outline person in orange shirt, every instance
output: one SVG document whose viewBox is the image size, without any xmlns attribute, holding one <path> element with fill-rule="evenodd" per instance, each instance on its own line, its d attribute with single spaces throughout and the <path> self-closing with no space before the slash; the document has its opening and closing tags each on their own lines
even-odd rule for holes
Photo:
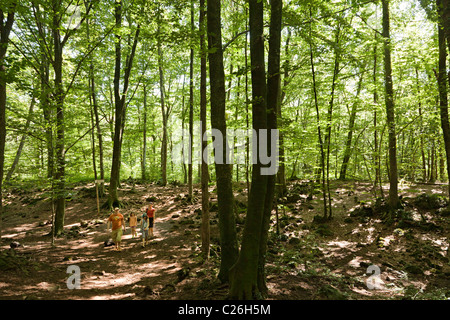
<svg viewBox="0 0 450 320">
<path fill-rule="evenodd" d="M 155 216 L 155 211 L 156 211 L 152 206 L 152 204 L 149 204 L 147 209 L 146 210 L 147 215 L 149 219 L 148 224 L 149 222 L 149 238 L 152 239 L 153 237 L 153 231 Z"/>
<path fill-rule="evenodd" d="M 125 226 L 124 219 L 123 215 L 119 212 L 119 208 L 115 208 L 115 209 L 114 213 L 110 215 L 107 221 L 107 227 L 109 230 L 109 223 L 111 223 L 112 227 L 112 239 L 115 244 L 117 252 L 121 250 L 120 246 L 121 244 L 122 232 L 122 228 L 124 232 L 126 228 Z"/>
</svg>

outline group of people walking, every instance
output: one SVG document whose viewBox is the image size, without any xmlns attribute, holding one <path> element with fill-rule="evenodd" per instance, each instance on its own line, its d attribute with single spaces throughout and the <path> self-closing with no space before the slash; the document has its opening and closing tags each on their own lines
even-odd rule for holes
<svg viewBox="0 0 450 320">
<path fill-rule="evenodd" d="M 112 240 L 115 245 L 115 250 L 120 251 L 121 249 L 121 242 L 123 233 L 126 231 L 126 226 L 125 222 L 124 217 L 120 212 L 120 208 L 115 208 L 113 213 L 109 217 L 107 220 L 107 230 L 111 224 L 111 234 Z M 150 203 L 142 215 L 140 222 L 140 227 L 142 242 L 142 247 L 145 247 L 149 240 L 154 237 L 153 232 L 155 216 L 156 211 Z M 131 232 L 132 238 L 137 237 L 138 218 L 133 211 L 130 215 L 128 222 Z"/>
</svg>

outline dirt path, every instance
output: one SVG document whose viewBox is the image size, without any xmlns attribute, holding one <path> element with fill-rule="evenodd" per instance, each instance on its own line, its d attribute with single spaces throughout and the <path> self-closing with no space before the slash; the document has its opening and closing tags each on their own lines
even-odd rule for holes
<svg viewBox="0 0 450 320">
<path fill-rule="evenodd" d="M 192 247 L 197 231 L 184 231 L 190 226 L 174 228 L 178 220 L 186 219 L 188 215 L 194 213 L 184 212 L 181 204 L 175 204 L 173 198 L 184 196 L 182 189 L 172 189 L 170 194 L 164 189 L 153 188 L 151 193 L 146 190 L 135 190 L 124 198 L 126 205 L 122 212 L 127 217 L 132 210 L 140 216 L 145 207 L 146 199 L 151 196 L 157 197 L 153 207 L 157 208 L 154 232 L 154 237 L 146 247 L 142 248 L 139 226 L 137 237 L 133 238 L 129 227 L 123 235 L 122 251 L 118 252 L 111 247 L 105 247 L 104 242 L 110 237 L 110 231 L 106 229 L 105 220 L 109 213 L 103 213 L 100 220 L 90 208 L 96 208 L 94 199 L 81 197 L 68 203 L 65 228 L 66 236 L 55 239 L 55 246 L 51 247 L 51 239 L 48 235 L 51 226 L 42 222 L 44 217 L 36 212 L 44 209 L 44 203 L 24 218 L 10 212 L 4 225 L 2 250 L 10 252 L 9 245 L 12 241 L 20 242 L 21 246 L 15 250 L 22 258 L 24 274 L 8 271 L 8 279 L 0 279 L 0 298 L 56 299 L 177 299 L 177 285 L 187 277 L 193 262 L 193 257 L 198 248 Z M 81 273 L 81 290 L 68 290 L 67 279 L 73 274 L 67 271 L 69 266 L 78 266 Z"/>
</svg>

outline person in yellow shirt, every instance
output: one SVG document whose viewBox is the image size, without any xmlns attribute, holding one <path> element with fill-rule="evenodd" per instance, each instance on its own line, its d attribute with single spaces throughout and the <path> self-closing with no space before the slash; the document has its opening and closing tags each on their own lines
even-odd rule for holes
<svg viewBox="0 0 450 320">
<path fill-rule="evenodd" d="M 122 228 L 124 232 L 126 229 L 123 215 L 119 212 L 119 208 L 115 208 L 115 209 L 114 213 L 110 215 L 107 221 L 107 227 L 109 230 L 109 223 L 111 223 L 112 230 L 112 234 L 111 234 L 113 242 L 115 243 L 116 250 L 119 251 L 121 250 L 120 246 L 121 244 L 122 232 Z"/>
<path fill-rule="evenodd" d="M 137 226 L 137 217 L 133 211 L 130 215 L 129 220 L 129 226 L 131 229 L 132 238 L 133 238 L 138 235 L 137 234 L 136 228 Z"/>
</svg>

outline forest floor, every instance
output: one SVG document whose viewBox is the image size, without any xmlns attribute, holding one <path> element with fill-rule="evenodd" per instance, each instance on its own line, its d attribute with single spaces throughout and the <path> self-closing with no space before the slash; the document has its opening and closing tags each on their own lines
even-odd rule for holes
<svg viewBox="0 0 450 320">
<path fill-rule="evenodd" d="M 219 300 L 227 298 L 228 287 L 217 280 L 220 252 L 215 191 L 211 188 L 211 257 L 206 263 L 202 261 L 200 249 L 201 197 L 199 188 L 194 189 L 194 203 L 187 201 L 187 188 L 183 186 L 123 183 L 120 193 L 124 206 L 121 211 L 126 218 L 132 212 L 142 214 L 150 198 L 156 208 L 155 237 L 145 248 L 141 247 L 140 234 L 132 239 L 129 227 L 123 237 L 122 251 L 118 252 L 103 244 L 111 237 L 105 222 L 110 213 L 103 208 L 98 216 L 94 184 L 75 185 L 66 202 L 65 232 L 51 244 L 51 205 L 46 191 L 41 189 L 10 187 L 4 193 L 4 209 L 0 253 L 0 299 L 85 300 L 97 299 L 202 300 Z M 381 299 L 450 299 L 449 218 L 446 200 L 437 195 L 445 194 L 446 186 L 437 184 L 401 184 L 399 189 L 405 207 L 389 219 L 379 209 L 369 183 L 353 181 L 332 182 L 333 219 L 321 223 L 322 207 L 321 194 L 316 190 L 312 199 L 308 201 L 309 184 L 301 181 L 289 182 L 289 192 L 278 207 L 278 224 L 275 214 L 272 218 L 266 267 L 270 300 L 348 299 L 354 300 Z M 242 232 L 246 203 L 246 189 L 244 185 L 234 185 L 238 214 L 237 223 L 238 231 Z M 72 265 L 78 266 L 81 273 L 80 289 L 68 289 L 67 281 L 71 274 L 67 268 Z M 19 248 L 11 249 L 11 243 L 20 242 Z"/>
</svg>

